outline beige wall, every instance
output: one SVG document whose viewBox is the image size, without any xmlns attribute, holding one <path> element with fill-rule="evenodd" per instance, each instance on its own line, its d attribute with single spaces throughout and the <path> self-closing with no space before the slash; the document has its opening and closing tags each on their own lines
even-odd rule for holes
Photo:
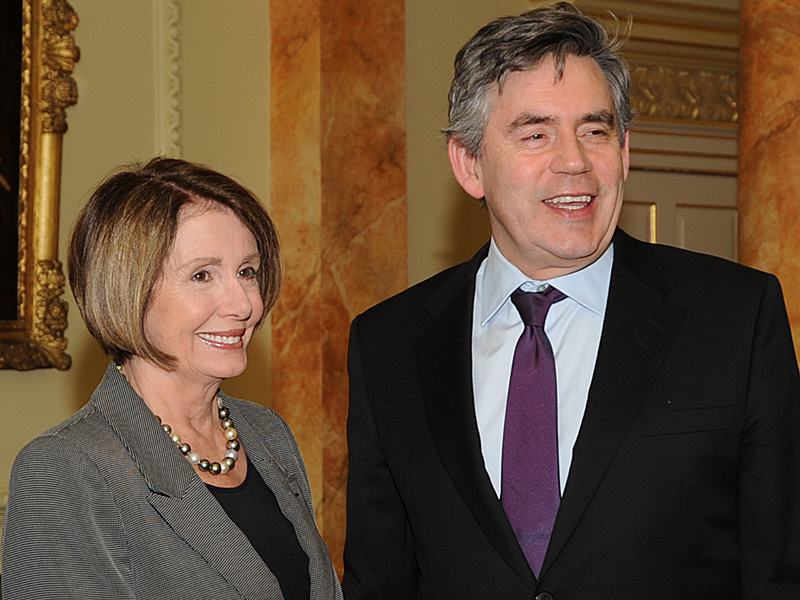
<svg viewBox="0 0 800 600">
<path fill-rule="evenodd" d="M 114 167 L 133 160 L 146 159 L 158 152 L 161 137 L 156 101 L 157 61 L 154 49 L 157 7 L 168 4 L 160 1 L 112 2 L 96 0 L 69 0 L 81 20 L 74 36 L 82 54 L 74 75 L 80 92 L 78 104 L 67 111 L 69 130 L 65 136 L 61 203 L 60 256 L 64 260 L 67 237 L 80 207 L 96 184 Z M 237 0 L 236 10 L 216 0 L 193 0 L 183 3 L 183 59 L 181 65 L 184 92 L 182 141 L 184 158 L 210 164 L 238 179 L 267 201 L 269 186 L 269 24 L 268 3 L 258 0 Z M 74 362 L 69 371 L 41 370 L 26 372 L 0 371 L 3 412 L 13 416 L 0 438 L 0 493 L 5 497 L 12 459 L 29 439 L 72 414 L 87 401 L 109 361 L 86 331 L 69 293 L 68 351 Z M 251 367 L 245 376 L 226 385 L 227 391 L 267 404 L 269 344 L 267 327 L 263 328 L 250 354 Z"/>
<path fill-rule="evenodd" d="M 406 0 L 407 70 L 409 282 L 413 284 L 447 267 L 470 258 L 479 247 L 490 238 L 485 214 L 476 201 L 461 190 L 451 173 L 444 141 L 438 130 L 447 125 L 447 93 L 453 73 L 453 60 L 457 51 L 481 27 L 495 18 L 530 10 L 534 4 L 529 0 Z"/>
<path fill-rule="evenodd" d="M 159 69 L 164 59 L 156 53 L 160 7 L 169 7 L 172 0 L 113 2 L 97 0 L 70 0 L 81 21 L 74 35 L 83 55 L 74 73 L 79 89 L 79 104 L 67 110 L 69 129 L 65 137 L 60 242 L 62 260 L 68 234 L 79 208 L 93 187 L 114 167 L 134 159 L 146 159 L 162 148 L 162 110 L 157 102 Z M 462 191 L 452 177 L 440 128 L 447 123 L 447 93 L 455 53 L 480 26 L 499 16 L 521 12 L 543 2 L 531 0 L 406 0 L 406 43 L 409 282 L 413 284 L 442 269 L 470 257 L 489 235 L 484 212 Z M 207 163 L 241 180 L 269 204 L 269 54 L 269 3 L 262 0 L 236 0 L 236 10 L 217 0 L 182 1 L 182 75 L 181 136 L 183 157 Z M 68 337 L 73 366 L 67 371 L 42 370 L 31 372 L 0 371 L 1 406 L 16 417 L 0 438 L 0 502 L 6 490 L 12 460 L 22 445 L 38 433 L 66 418 L 86 402 L 107 365 L 107 359 L 87 334 L 68 292 L 70 307 Z M 225 383 L 228 392 L 269 404 L 270 339 L 267 325 L 257 338 L 250 353 L 251 367 L 241 379 Z M 733 0 L 695 0 L 703 4 L 728 3 Z"/>
<path fill-rule="evenodd" d="M 60 256 L 64 260 L 67 237 L 80 207 L 100 180 L 118 165 L 159 153 L 163 135 L 157 98 L 159 57 L 156 53 L 158 8 L 168 1 L 106 2 L 95 0 L 70 0 L 81 21 L 74 34 L 82 55 L 75 72 L 79 93 L 78 104 L 67 111 L 69 130 L 64 139 L 64 168 L 61 199 Z M 410 0 L 406 1 L 409 205 L 409 275 L 412 283 L 469 256 L 489 237 L 484 215 L 453 181 L 439 128 L 446 124 L 446 98 L 455 52 L 481 25 L 496 17 L 529 9 L 529 0 L 438 0 Z M 236 177 L 269 203 L 269 4 L 259 0 L 238 0 L 235 12 L 216 0 L 194 0 L 182 3 L 182 145 L 184 158 L 204 162 Z M 69 371 L 41 370 L 30 372 L 0 371 L 1 406 L 19 416 L 0 438 L 0 495 L 5 495 L 13 456 L 35 435 L 68 417 L 86 402 L 107 365 L 108 360 L 84 328 L 69 292 L 68 351 L 74 362 Z M 269 400 L 269 327 L 262 329 L 250 353 L 250 369 L 238 380 L 225 383 L 228 392 L 267 404 Z"/>
</svg>

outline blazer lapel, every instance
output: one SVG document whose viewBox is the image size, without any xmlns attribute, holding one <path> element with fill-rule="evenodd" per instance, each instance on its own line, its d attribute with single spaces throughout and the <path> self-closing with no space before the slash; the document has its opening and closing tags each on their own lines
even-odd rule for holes
<svg viewBox="0 0 800 600">
<path fill-rule="evenodd" d="M 317 528 L 312 507 L 310 493 L 307 484 L 302 486 L 297 474 L 303 467 L 294 461 L 299 459 L 293 448 L 272 446 L 270 441 L 283 439 L 283 431 L 276 432 L 273 438 L 268 432 L 259 434 L 236 409 L 236 401 L 231 401 L 229 404 L 243 444 L 248 450 L 248 456 L 266 484 L 273 492 L 284 516 L 292 523 L 300 545 L 309 558 L 309 569 L 311 588 L 309 597 L 313 600 L 327 599 L 335 597 L 338 583 L 336 575 L 328 558 L 328 551 Z M 290 463 L 296 466 L 297 471 L 284 467 Z"/>
<path fill-rule="evenodd" d="M 619 230 L 615 239 L 615 255 L 607 306 L 596 365 L 580 430 L 573 451 L 573 457 L 567 483 L 543 566 L 543 573 L 553 563 L 578 525 L 625 437 L 628 433 L 672 343 L 683 318 L 683 312 L 664 300 L 663 295 L 675 284 L 668 274 L 655 274 L 636 265 L 637 249 L 631 247 L 637 243 Z"/>
<path fill-rule="evenodd" d="M 243 534 L 233 523 L 199 478 L 193 476 L 185 492 L 169 496 L 153 493 L 149 501 L 179 535 L 183 538 L 214 567 L 246 598 L 282 598 L 279 583 Z M 333 570 L 323 558 L 328 555 L 317 529 L 308 495 L 304 493 L 294 473 L 287 472 L 272 446 L 252 428 L 246 419 L 237 409 L 237 404 L 223 394 L 251 463 L 275 496 L 282 513 L 292 523 L 299 542 L 308 557 L 312 599 L 330 598 L 334 596 Z M 197 524 L 209 521 L 210 528 L 204 530 Z M 231 546 L 237 548 L 237 555 L 232 557 L 230 551 Z M 184 466 L 190 469 L 182 457 L 178 457 Z"/>
<path fill-rule="evenodd" d="M 196 477 L 180 497 L 153 492 L 148 498 L 149 502 L 176 534 L 182 538 L 232 585 L 245 598 L 283 598 L 278 580 L 267 567 L 244 535 L 230 520 L 225 512 L 200 479 Z M 235 554 L 231 552 L 231 548 L 236 548 Z"/>
<path fill-rule="evenodd" d="M 233 523 L 185 459 L 177 452 L 155 417 L 112 364 L 92 400 L 106 417 L 122 443 L 132 456 L 151 491 L 147 500 L 175 533 L 183 539 L 246 598 L 282 598 L 278 581 L 240 530 Z M 238 430 L 249 431 L 247 424 L 235 416 Z M 249 443 L 249 447 L 257 448 L 258 444 Z M 230 547 L 238 549 L 231 555 Z M 256 450 L 256 462 L 260 453 Z"/>
<path fill-rule="evenodd" d="M 518 575 L 533 589 L 535 581 L 485 469 L 475 414 L 472 381 L 471 346 L 472 316 L 474 299 L 475 275 L 487 252 L 485 247 L 468 263 L 457 269 L 446 283 L 425 305 L 433 320 L 421 331 L 415 340 L 415 346 L 426 411 L 434 444 L 446 471 L 474 517 L 495 549 Z"/>
</svg>

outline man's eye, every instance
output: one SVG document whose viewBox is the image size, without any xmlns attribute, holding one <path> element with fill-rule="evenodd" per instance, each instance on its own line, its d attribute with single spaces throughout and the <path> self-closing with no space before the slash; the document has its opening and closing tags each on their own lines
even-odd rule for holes
<svg viewBox="0 0 800 600">
<path fill-rule="evenodd" d="M 608 137 L 609 133 L 608 129 L 604 128 L 594 128 L 586 131 L 585 135 L 589 137 Z"/>
</svg>

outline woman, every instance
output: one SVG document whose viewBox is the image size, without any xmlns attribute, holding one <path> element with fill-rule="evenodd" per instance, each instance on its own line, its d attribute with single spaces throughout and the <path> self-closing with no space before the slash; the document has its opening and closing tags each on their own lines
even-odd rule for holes
<svg viewBox="0 0 800 600">
<path fill-rule="evenodd" d="M 272 221 L 253 194 L 229 178 L 207 168 L 180 160 L 159 158 L 140 168 L 117 173 L 101 184 L 79 216 L 69 246 L 68 269 L 71 286 L 86 327 L 114 359 L 89 403 L 71 418 L 33 440 L 17 457 L 12 472 L 3 543 L 2 597 L 6 600 L 41 598 L 341 599 L 341 589 L 324 544 L 316 528 L 307 476 L 296 442 L 284 421 L 270 409 L 226 396 L 218 387 L 224 379 L 243 373 L 250 339 L 277 298 L 281 275 L 278 241 Z"/>
</svg>

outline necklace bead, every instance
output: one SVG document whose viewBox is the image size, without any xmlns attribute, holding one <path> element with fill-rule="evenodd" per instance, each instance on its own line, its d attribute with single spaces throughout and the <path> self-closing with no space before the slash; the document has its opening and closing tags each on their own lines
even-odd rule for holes
<svg viewBox="0 0 800 600">
<path fill-rule="evenodd" d="M 169 425 L 161 422 L 160 417 L 156 416 L 163 429 L 182 454 L 186 457 L 189 462 L 203 471 L 214 475 L 225 474 L 234 468 L 239 455 L 240 442 L 238 438 L 238 431 L 234 428 L 229 409 L 223 406 L 221 398 L 218 398 L 218 413 L 226 440 L 226 452 L 221 462 L 214 462 L 201 458 L 197 452 L 192 451 L 191 446 L 187 443 L 181 441 L 180 435 L 174 433 Z"/>
</svg>

